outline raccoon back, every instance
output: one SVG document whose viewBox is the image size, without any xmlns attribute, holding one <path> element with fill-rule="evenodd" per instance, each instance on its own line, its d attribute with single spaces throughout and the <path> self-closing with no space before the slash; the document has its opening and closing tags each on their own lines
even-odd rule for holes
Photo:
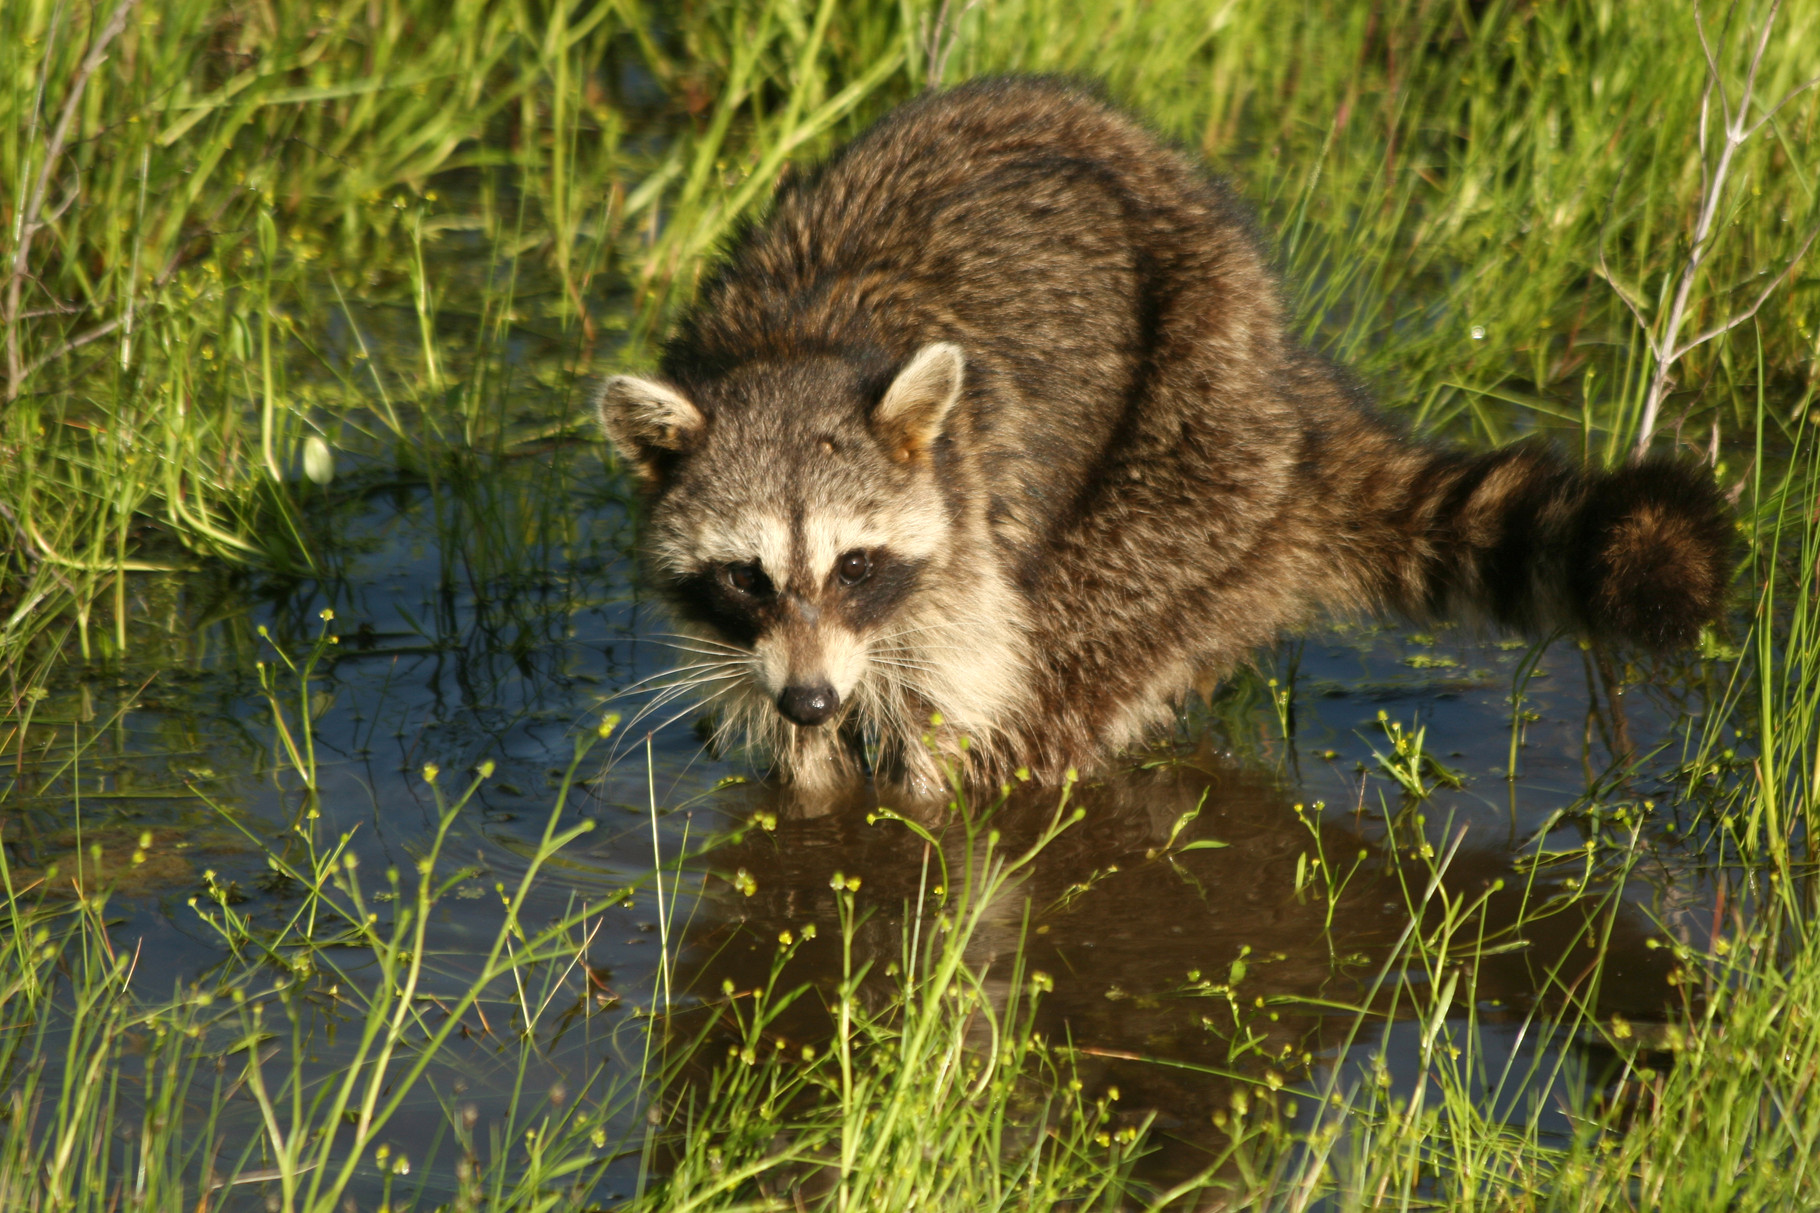
<svg viewBox="0 0 1820 1213">
<path fill-rule="evenodd" d="M 683 385 L 743 362 L 826 351 L 894 367 L 928 341 L 955 341 L 967 349 L 966 392 L 933 454 L 939 465 L 966 459 L 969 473 L 948 480 L 990 486 L 989 513 L 998 541 L 1018 560 L 1033 560 L 1071 517 L 1090 505 L 1086 495 L 1146 401 L 1146 382 L 1184 336 L 1169 320 L 1185 280 L 1224 302 L 1219 314 L 1196 316 L 1196 339 L 1228 344 L 1234 361 L 1264 365 L 1277 359 L 1282 308 L 1258 242 L 1224 185 L 1158 145 L 1154 137 L 1074 83 L 1023 78 L 980 81 L 902 106 L 812 174 L 785 182 L 767 219 L 741 233 L 665 353 L 663 372 Z"/>
</svg>

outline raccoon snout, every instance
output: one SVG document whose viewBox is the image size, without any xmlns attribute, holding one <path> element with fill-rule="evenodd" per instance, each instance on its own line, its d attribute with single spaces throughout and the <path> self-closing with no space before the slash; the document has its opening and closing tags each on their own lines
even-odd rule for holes
<svg viewBox="0 0 1820 1213">
<path fill-rule="evenodd" d="M 779 711 L 788 719 L 799 725 L 809 727 L 817 726 L 834 714 L 840 703 L 840 696 L 830 684 L 786 687 L 778 697 L 777 704 Z"/>
</svg>

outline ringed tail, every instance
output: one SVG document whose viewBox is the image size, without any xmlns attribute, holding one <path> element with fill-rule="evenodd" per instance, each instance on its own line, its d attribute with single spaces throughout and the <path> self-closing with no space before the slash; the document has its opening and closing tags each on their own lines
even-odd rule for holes
<svg viewBox="0 0 1820 1213">
<path fill-rule="evenodd" d="M 1393 553 L 1380 565 L 1384 582 L 1374 588 L 1382 601 L 1416 616 L 1467 614 L 1539 636 L 1562 626 L 1592 637 L 1662 651 L 1688 645 L 1723 612 L 1732 566 L 1732 532 L 1720 491 L 1704 468 L 1664 456 L 1610 471 L 1581 471 L 1541 444 L 1523 444 L 1476 456 L 1423 448 L 1401 492 L 1379 503 Z"/>
</svg>

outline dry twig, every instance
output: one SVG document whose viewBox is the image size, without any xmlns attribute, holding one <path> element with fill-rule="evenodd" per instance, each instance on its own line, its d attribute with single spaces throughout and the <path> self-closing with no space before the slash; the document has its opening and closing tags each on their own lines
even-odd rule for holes
<svg viewBox="0 0 1820 1213">
<path fill-rule="evenodd" d="M 1680 271 L 1666 318 L 1653 326 L 1639 298 L 1625 289 L 1607 269 L 1601 249 L 1598 273 L 1609 283 L 1641 327 L 1655 368 L 1647 390 L 1635 454 L 1640 459 L 1651 442 L 1664 400 L 1674 385 L 1673 368 L 1687 353 L 1750 320 L 1790 276 L 1813 244 L 1820 229 L 1809 233 L 1796 252 L 1748 306 L 1686 341 L 1681 340 L 1695 280 L 1717 241 L 1715 228 L 1738 151 L 1796 96 L 1820 82 L 1818 76 L 1789 91 L 1753 120 L 1752 116 L 1758 77 L 1782 1 L 1773 0 L 1756 40 L 1740 95 L 1735 102 L 1727 93 L 1721 68 L 1697 6 L 1693 14 L 1709 74 L 1701 105 L 1699 148 L 1703 180 L 1701 203 L 1688 255 Z M 1713 95 L 1717 95 L 1722 122 L 1722 141 L 1716 163 L 1709 163 L 1708 141 Z"/>
<path fill-rule="evenodd" d="M 952 12 L 953 0 L 943 1 L 932 22 L 925 18 L 923 43 L 926 68 L 925 87 L 932 91 L 941 87 L 949 58 L 958 40 L 961 24 L 980 0 L 967 0 L 958 13 Z"/>
<path fill-rule="evenodd" d="M 5 331 L 7 374 L 4 402 L 9 403 L 18 397 L 26 379 L 49 359 L 41 358 L 27 366 L 20 348 L 20 321 L 30 253 L 38 233 L 54 223 L 76 196 L 75 186 L 61 208 L 48 215 L 43 210 L 51 181 L 68 143 L 69 135 L 91 77 L 106 60 L 110 46 L 124 30 L 128 16 L 139 0 L 119 0 L 107 21 L 92 42 L 68 89 L 59 117 L 46 142 L 44 159 L 17 221 L 16 236 L 6 281 L 4 313 L 0 315 Z M 113 331 L 122 322 L 115 320 L 64 343 L 51 357 L 58 356 Z M 39 106 L 41 110 L 43 81 L 40 82 Z"/>
</svg>

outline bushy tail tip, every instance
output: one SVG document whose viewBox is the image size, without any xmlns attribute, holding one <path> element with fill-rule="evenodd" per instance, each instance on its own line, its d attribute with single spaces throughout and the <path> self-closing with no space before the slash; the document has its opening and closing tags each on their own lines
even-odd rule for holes
<svg viewBox="0 0 1820 1213">
<path fill-rule="evenodd" d="M 1566 572 L 1587 628 L 1596 637 L 1630 642 L 1657 651 L 1683 647 L 1695 641 L 1701 627 L 1720 619 L 1730 574 L 1733 538 L 1726 507 L 1710 475 L 1701 468 L 1669 458 L 1660 458 L 1591 477 Z"/>
</svg>

